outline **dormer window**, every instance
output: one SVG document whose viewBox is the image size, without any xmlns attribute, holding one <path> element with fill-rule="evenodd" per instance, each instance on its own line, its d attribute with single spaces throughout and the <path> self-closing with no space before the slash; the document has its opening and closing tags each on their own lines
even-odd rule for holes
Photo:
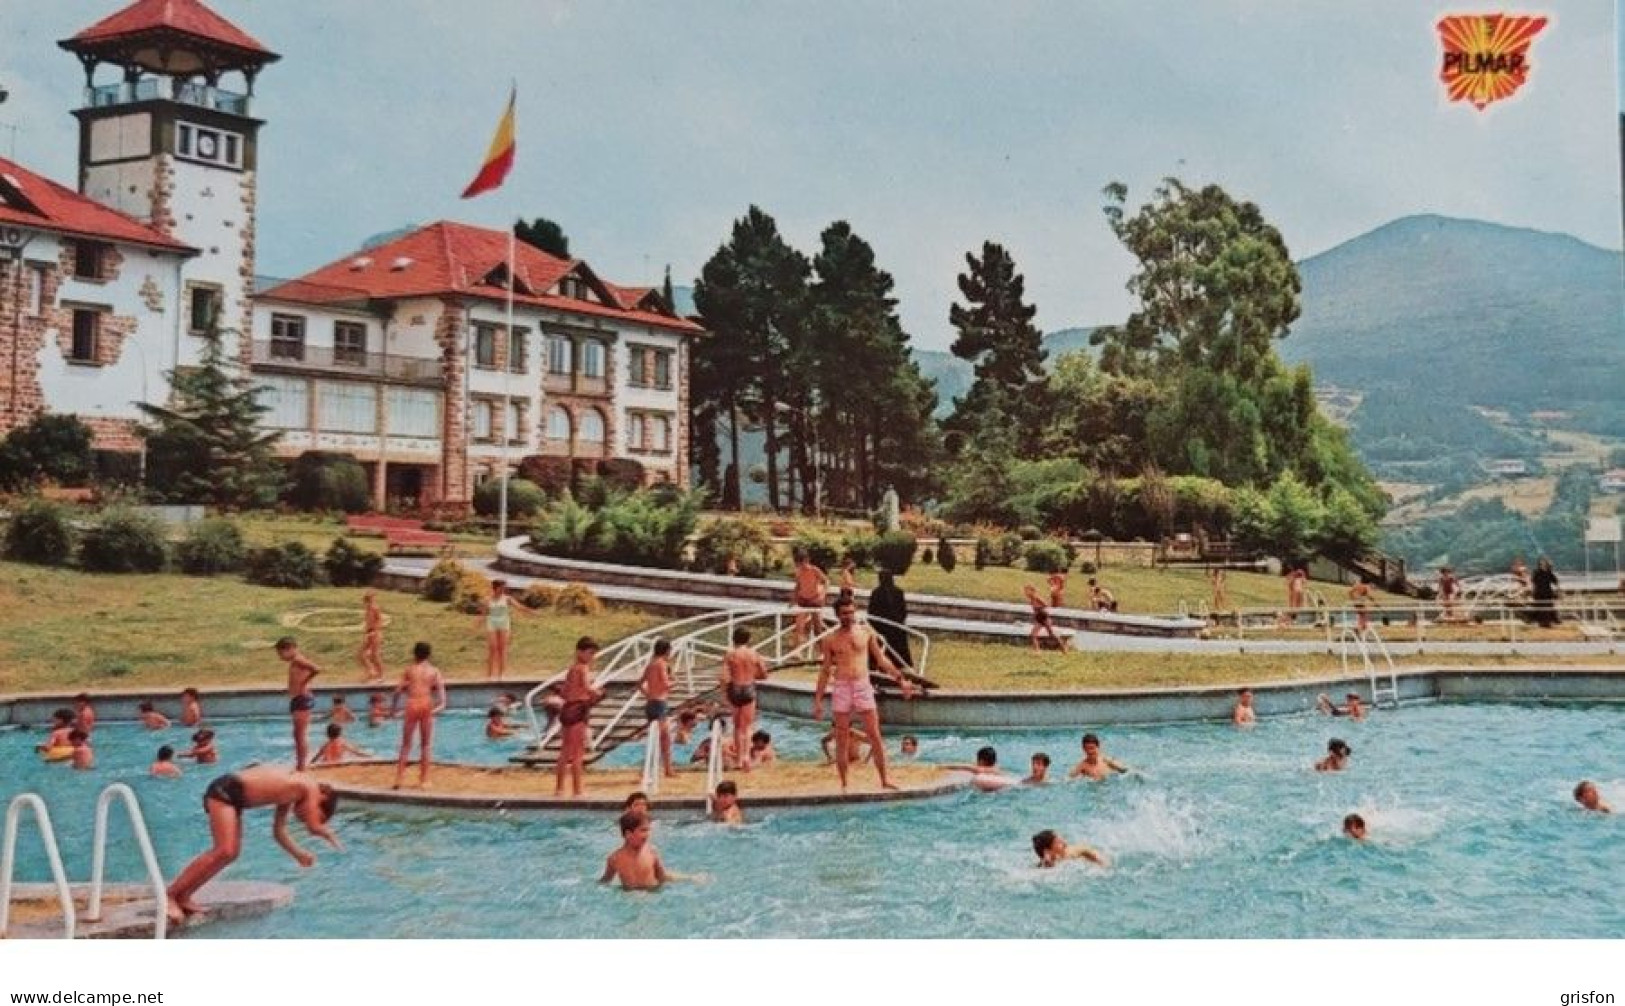
<svg viewBox="0 0 1625 1006">
<path fill-rule="evenodd" d="M 560 280 L 559 285 L 560 294 L 567 298 L 579 300 L 589 300 L 587 284 L 578 276 L 570 275 Z"/>
<path fill-rule="evenodd" d="M 396 258 L 390 265 L 391 271 L 399 272 L 403 271 L 413 264 L 413 259 L 404 256 Z"/>
<path fill-rule="evenodd" d="M 370 257 L 365 256 L 361 256 L 352 260 L 349 264 L 350 271 L 360 271 L 371 265 L 373 261 Z"/>
<path fill-rule="evenodd" d="M 74 276 L 79 279 L 99 280 L 103 278 L 104 259 L 108 247 L 98 242 L 80 240 L 74 243 Z"/>
</svg>

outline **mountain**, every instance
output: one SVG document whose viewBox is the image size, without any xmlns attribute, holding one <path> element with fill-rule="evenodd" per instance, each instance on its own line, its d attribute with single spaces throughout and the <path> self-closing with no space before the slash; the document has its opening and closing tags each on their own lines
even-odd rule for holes
<svg viewBox="0 0 1625 1006">
<path fill-rule="evenodd" d="M 1594 247 L 1569 236 L 1425 214 L 1399 219 L 1300 263 L 1303 314 L 1277 348 L 1285 361 L 1310 363 L 1318 385 L 1367 391 L 1386 390 L 1433 400 L 1524 411 L 1618 406 L 1620 374 L 1625 373 L 1625 280 L 1620 253 Z"/>
</svg>

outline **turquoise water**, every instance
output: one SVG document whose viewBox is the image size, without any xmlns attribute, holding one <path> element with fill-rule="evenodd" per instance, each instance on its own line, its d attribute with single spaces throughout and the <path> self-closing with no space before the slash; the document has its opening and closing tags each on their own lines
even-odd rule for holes
<svg viewBox="0 0 1625 1006">
<path fill-rule="evenodd" d="M 342 855 L 316 846 L 318 867 L 302 872 L 271 842 L 269 812 L 250 815 L 243 856 L 224 876 L 285 882 L 296 889 L 295 905 L 264 919 L 202 928 L 196 937 L 880 937 L 1625 937 L 1625 817 L 1581 814 L 1569 796 L 1575 780 L 1590 776 L 1614 805 L 1625 810 L 1625 708 L 1429 705 L 1377 714 L 1363 725 L 1312 717 L 1272 720 L 1247 733 L 1216 724 L 1100 729 L 1107 753 L 1143 770 L 1145 778 L 1059 785 L 898 805 L 750 813 L 751 824 L 731 831 L 678 813 L 656 813 L 655 841 L 671 870 L 710 875 L 707 884 L 676 884 L 656 894 L 629 894 L 594 883 L 617 838 L 609 816 L 409 817 L 341 810 Z M 180 744 L 181 730 L 156 735 L 118 724 L 97 730 L 99 770 L 88 774 L 39 763 L 30 750 L 39 733 L 0 732 L 0 797 L 35 789 L 47 796 L 74 879 L 89 876 L 89 827 L 96 793 L 109 781 L 130 781 L 142 798 L 165 870 L 172 873 L 207 844 L 200 794 L 212 777 L 250 760 L 286 759 L 291 749 L 284 721 L 221 724 L 222 765 L 193 769 L 180 781 L 151 780 L 143 773 L 159 742 Z M 997 746 L 1003 765 L 1024 771 L 1032 751 L 1048 751 L 1061 774 L 1076 757 L 1080 731 L 923 735 L 923 759 L 967 762 L 984 742 Z M 1106 871 L 1078 863 L 1036 870 L 1029 836 L 1045 826 L 1104 850 L 1114 861 Z M 481 739 L 477 717 L 444 719 L 440 746 L 446 758 L 497 763 L 507 749 Z M 783 753 L 810 756 L 820 733 L 807 725 L 769 721 Z M 1353 768 L 1338 776 L 1309 769 L 1334 734 L 1354 746 Z M 1340 820 L 1350 810 L 1366 816 L 1373 840 L 1361 847 L 1339 837 Z M 24 879 L 47 879 L 37 840 L 26 830 L 20 847 Z M 137 879 L 138 858 L 127 842 L 111 856 L 110 878 Z M 387 752 L 398 728 L 352 727 L 353 740 Z"/>
</svg>

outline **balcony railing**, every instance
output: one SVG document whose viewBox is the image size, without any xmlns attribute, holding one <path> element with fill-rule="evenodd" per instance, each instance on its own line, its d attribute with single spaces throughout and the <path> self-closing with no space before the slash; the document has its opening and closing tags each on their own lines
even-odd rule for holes
<svg viewBox="0 0 1625 1006">
<path fill-rule="evenodd" d="M 149 77 L 132 83 L 122 82 L 88 88 L 86 99 L 90 107 L 108 107 L 151 100 L 169 99 L 195 106 L 243 116 L 249 113 L 249 98 L 245 95 L 193 82 L 173 82 L 167 78 Z"/>
<path fill-rule="evenodd" d="M 365 352 L 361 351 L 256 340 L 253 345 L 252 363 L 256 368 L 293 370 L 359 377 L 369 377 L 406 383 L 439 386 L 442 382 L 442 364 L 438 358 L 423 358 Z"/>
</svg>

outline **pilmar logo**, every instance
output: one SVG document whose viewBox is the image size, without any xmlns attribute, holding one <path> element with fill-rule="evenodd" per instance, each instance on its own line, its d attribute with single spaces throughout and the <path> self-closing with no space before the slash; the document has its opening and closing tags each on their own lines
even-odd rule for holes
<svg viewBox="0 0 1625 1006">
<path fill-rule="evenodd" d="M 1539 16 L 1516 16 L 1500 14 L 1447 16 L 1436 24 L 1443 49 L 1440 78 L 1451 101 L 1467 101 L 1481 111 L 1493 102 L 1509 98 L 1527 81 L 1530 70 L 1528 54 L 1532 40 L 1547 26 L 1547 18 Z"/>
</svg>

